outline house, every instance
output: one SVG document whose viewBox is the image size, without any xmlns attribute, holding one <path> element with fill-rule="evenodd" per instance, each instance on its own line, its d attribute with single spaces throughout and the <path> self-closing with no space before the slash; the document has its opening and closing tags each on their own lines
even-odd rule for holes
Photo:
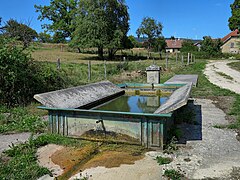
<svg viewBox="0 0 240 180">
<path fill-rule="evenodd" d="M 235 29 L 237 30 L 233 31 L 221 39 L 221 40 L 223 43 L 222 47 L 221 45 L 222 53 L 232 53 L 236 54 L 240 53 L 239 47 L 240 45 L 239 30 Z"/>
<path fill-rule="evenodd" d="M 167 42 L 166 43 L 167 45 L 165 49 L 167 50 L 165 51 L 171 53 L 178 52 L 179 52 L 182 47 L 182 44 L 183 40 L 175 39 L 174 40 L 170 39 L 165 41 Z"/>
</svg>

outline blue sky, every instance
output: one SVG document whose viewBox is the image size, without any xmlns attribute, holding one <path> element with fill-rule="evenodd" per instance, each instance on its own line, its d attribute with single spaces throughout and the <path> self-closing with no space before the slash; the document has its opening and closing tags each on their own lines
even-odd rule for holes
<svg viewBox="0 0 240 180">
<path fill-rule="evenodd" d="M 147 16 L 155 19 L 163 24 L 163 34 L 166 38 L 172 36 L 196 39 L 200 39 L 206 35 L 212 36 L 214 38 L 222 37 L 231 31 L 228 29 L 228 19 L 231 15 L 230 5 L 235 1 L 233 0 L 125 0 L 129 8 L 130 20 L 130 28 L 129 35 L 136 35 L 135 33 L 143 18 Z M 0 11 L 0 16 L 5 22 L 10 18 L 16 19 L 23 22 L 32 21 L 30 26 L 39 32 L 43 31 L 41 27 L 42 22 L 37 20 L 38 15 L 35 11 L 34 4 L 48 5 L 51 0 L 1 0 Z"/>
</svg>

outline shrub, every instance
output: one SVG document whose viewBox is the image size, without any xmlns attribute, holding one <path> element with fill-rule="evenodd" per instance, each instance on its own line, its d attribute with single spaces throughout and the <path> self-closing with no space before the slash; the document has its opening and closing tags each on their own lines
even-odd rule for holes
<svg viewBox="0 0 240 180">
<path fill-rule="evenodd" d="M 7 39 L 0 35 L 0 85 L 1 83 L 0 90 L 0 103 L 5 105 L 9 107 L 9 106 L 22 105 L 26 104 L 31 101 L 34 94 L 50 90 L 54 90 L 60 88 L 64 84 L 62 79 L 57 72 L 52 70 L 49 68 L 43 67 L 34 63 L 31 59 L 30 53 L 25 50 L 21 46 L 17 45 L 15 41 L 10 39 Z"/>
<path fill-rule="evenodd" d="M 167 157 L 166 158 L 161 156 L 157 156 L 156 159 L 159 164 L 159 165 L 168 164 L 172 162 L 172 159 Z"/>
</svg>

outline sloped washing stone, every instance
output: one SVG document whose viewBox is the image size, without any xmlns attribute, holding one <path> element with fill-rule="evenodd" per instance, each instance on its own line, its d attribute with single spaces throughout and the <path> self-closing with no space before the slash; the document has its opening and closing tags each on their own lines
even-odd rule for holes
<svg viewBox="0 0 240 180">
<path fill-rule="evenodd" d="M 186 74 L 188 75 L 176 75 L 174 76 L 164 83 L 165 84 L 180 84 L 193 83 L 194 86 L 197 86 L 198 79 L 198 75 L 190 74 Z"/>
<path fill-rule="evenodd" d="M 104 81 L 100 82 L 81 86 L 65 89 L 39 94 L 34 95 L 34 98 L 45 106 L 47 107 L 54 108 L 79 108 L 87 105 L 101 100 L 118 94 L 124 94 L 124 90 L 118 87 L 109 81 Z"/>
<path fill-rule="evenodd" d="M 189 83 L 174 91 L 172 95 L 169 97 L 168 101 L 167 101 L 158 108 L 154 113 L 155 114 L 161 114 L 173 112 L 175 110 L 187 104 L 188 100 L 188 99 L 190 96 L 191 91 L 192 87 L 192 83 Z"/>
</svg>

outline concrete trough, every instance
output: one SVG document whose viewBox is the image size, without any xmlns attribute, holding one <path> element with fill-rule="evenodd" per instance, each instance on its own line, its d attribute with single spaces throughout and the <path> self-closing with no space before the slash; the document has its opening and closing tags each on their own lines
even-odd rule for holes
<svg viewBox="0 0 240 180">
<path fill-rule="evenodd" d="M 162 149 L 167 140 L 167 133 L 173 122 L 173 112 L 177 109 L 186 104 L 188 98 L 190 94 L 192 86 L 189 84 L 178 84 L 164 85 L 156 84 L 155 89 L 172 92 L 176 90 L 162 106 L 158 107 L 154 113 L 144 113 L 124 112 L 120 112 L 104 110 L 98 110 L 91 108 L 102 103 L 120 96 L 124 93 L 126 89 L 133 89 L 137 87 L 141 89 L 151 89 L 151 84 L 124 84 L 117 86 L 108 81 L 103 82 L 83 86 L 36 95 L 33 97 L 44 105 L 38 108 L 48 110 L 49 118 L 49 131 L 71 137 L 101 141 L 123 142 L 133 144 L 138 144 L 150 148 Z M 90 137 L 91 134 L 95 136 Z"/>
</svg>

